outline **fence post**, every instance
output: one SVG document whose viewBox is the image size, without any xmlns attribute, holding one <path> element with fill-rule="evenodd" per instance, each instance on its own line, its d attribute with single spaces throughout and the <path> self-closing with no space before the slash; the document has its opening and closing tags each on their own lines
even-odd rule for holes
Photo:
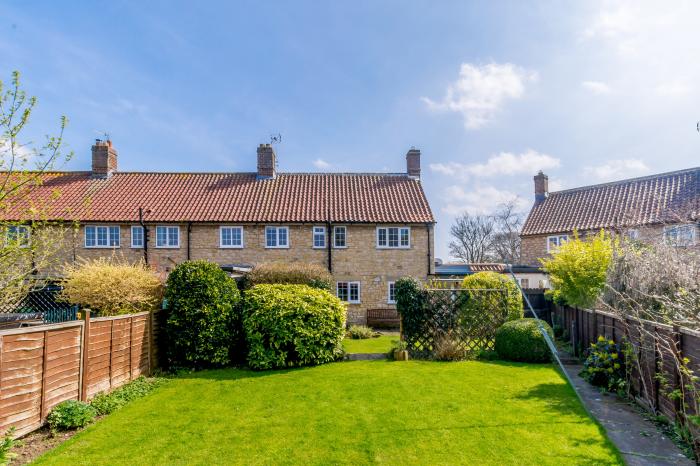
<svg viewBox="0 0 700 466">
<path fill-rule="evenodd" d="M 91 311 L 88 309 L 84 309 L 82 317 L 84 321 L 83 334 L 83 343 L 82 341 L 83 348 L 81 365 L 82 363 L 82 370 L 80 400 L 83 401 L 87 401 L 88 393 L 88 383 L 89 379 L 88 375 L 89 365 L 89 349 L 90 327 L 90 317 Z"/>
<path fill-rule="evenodd" d="M 595 309 L 592 309 L 593 321 L 593 335 L 589 335 L 589 341 L 587 341 L 587 344 L 591 342 L 596 340 L 599 332 L 598 331 L 598 315 Z"/>
<path fill-rule="evenodd" d="M 148 374 L 150 377 L 153 373 L 152 361 L 153 357 L 154 339 L 153 337 L 154 333 L 153 331 L 154 311 L 149 312 L 148 325 Z"/>
<path fill-rule="evenodd" d="M 133 317 L 129 317 L 129 327 L 130 325 L 129 332 L 129 381 L 133 380 L 133 353 L 132 355 L 133 347 Z"/>
<path fill-rule="evenodd" d="M 41 375 L 41 385 L 40 408 L 40 422 L 43 423 L 46 417 L 45 413 L 46 383 L 46 377 L 48 349 L 48 331 L 44 331 L 43 348 L 42 372 Z"/>
<path fill-rule="evenodd" d="M 682 375 L 678 366 L 680 364 L 682 364 L 682 338 L 679 326 L 677 325 L 673 325 L 673 350 L 675 354 L 673 355 L 678 361 L 679 364 L 674 364 L 674 389 L 680 389 L 682 382 Z M 681 410 L 681 401 L 680 397 L 674 397 L 674 409 L 677 420 L 679 418 L 678 414 Z M 679 422 L 683 423 L 686 419 L 681 418 Z M 682 395 L 684 390 L 679 390 Z"/>
<path fill-rule="evenodd" d="M 657 332 L 658 332 L 656 324 L 653 326 L 654 344 L 654 409 L 659 411 L 659 396 L 660 382 L 658 377 L 659 361 L 660 363 L 659 352 L 660 354 L 659 346 L 657 342 L 658 336 Z"/>
</svg>

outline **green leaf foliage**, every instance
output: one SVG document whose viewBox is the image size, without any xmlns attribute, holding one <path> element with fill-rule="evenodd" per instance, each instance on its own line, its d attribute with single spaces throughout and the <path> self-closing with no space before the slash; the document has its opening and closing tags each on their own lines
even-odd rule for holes
<svg viewBox="0 0 700 466">
<path fill-rule="evenodd" d="M 541 260 L 545 271 L 549 274 L 552 289 L 546 293 L 557 302 L 579 307 L 588 307 L 593 305 L 605 286 L 608 269 L 612 260 L 613 248 L 613 239 L 602 230 L 597 235 L 581 240 L 575 231 L 574 237 L 556 249 L 551 258 Z"/>
<path fill-rule="evenodd" d="M 425 313 L 424 311 L 427 301 L 427 292 L 420 281 L 411 277 L 403 277 L 395 282 L 395 293 L 397 310 L 400 315 L 404 333 L 411 334 L 425 334 L 428 330 L 428 320 L 424 318 Z"/>
<path fill-rule="evenodd" d="M 162 384 L 167 379 L 159 378 L 146 378 L 142 376 L 108 393 L 104 392 L 100 392 L 92 399 L 90 403 L 96 411 L 97 415 L 107 415 L 121 408 L 131 401 L 143 397 Z"/>
<path fill-rule="evenodd" d="M 326 268 L 317 264 L 304 263 L 300 262 L 273 262 L 256 265 L 246 278 L 247 285 L 251 287 L 260 284 L 304 284 L 312 287 L 330 291 L 332 277 Z"/>
<path fill-rule="evenodd" d="M 521 319 L 524 315 L 523 306 L 523 299 L 520 291 L 514 280 L 509 276 L 499 273 L 486 271 L 467 276 L 462 282 L 462 287 L 470 296 L 467 306 L 474 307 L 478 307 L 481 312 L 490 309 L 499 309 L 505 306 L 507 310 L 507 320 Z M 479 290 L 502 290 L 502 292 L 482 292 Z"/>
<path fill-rule="evenodd" d="M 305 285 L 284 285 L 263 284 L 255 286 L 246 292 L 244 326 L 248 348 L 248 364 L 253 369 L 269 369 L 295 366 L 314 365 L 334 361 L 342 355 L 342 342 L 345 332 L 346 309 L 342 302 L 330 292 Z"/>
<path fill-rule="evenodd" d="M 97 414 L 95 409 L 89 404 L 81 401 L 73 400 L 69 400 L 61 403 L 52 409 L 47 418 L 47 421 L 52 431 L 69 430 L 84 427 L 93 422 Z"/>
<path fill-rule="evenodd" d="M 624 351 L 613 340 L 609 340 L 600 335 L 595 343 L 591 343 L 586 361 L 584 363 L 584 368 L 580 375 L 586 380 L 593 385 L 602 387 L 611 392 L 617 392 L 624 390 L 626 381 L 624 362 Z"/>
<path fill-rule="evenodd" d="M 524 318 L 505 323 L 496 332 L 495 345 L 495 349 L 500 358 L 511 361 L 530 362 L 549 362 L 551 357 L 550 351 L 535 319 L 531 318 Z M 553 338 L 553 332 L 550 326 L 545 322 L 541 322 L 548 334 Z"/>
<path fill-rule="evenodd" d="M 198 368 L 224 366 L 240 356 L 242 336 L 240 329 L 241 322 L 239 305 L 240 296 L 236 283 L 217 264 L 206 261 L 188 261 L 180 264 L 171 272 L 167 280 L 166 297 L 169 314 L 167 320 L 168 357 L 171 368 Z"/>
</svg>

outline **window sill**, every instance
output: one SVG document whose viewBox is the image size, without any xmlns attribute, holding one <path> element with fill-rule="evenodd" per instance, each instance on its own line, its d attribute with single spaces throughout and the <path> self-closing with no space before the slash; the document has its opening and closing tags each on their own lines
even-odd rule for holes
<svg viewBox="0 0 700 466">
<path fill-rule="evenodd" d="M 345 246 L 333 246 L 333 249 L 346 249 L 349 247 Z"/>
<path fill-rule="evenodd" d="M 118 246 L 84 246 L 84 249 L 119 249 L 122 247 Z"/>
<path fill-rule="evenodd" d="M 176 249 L 180 249 L 180 246 L 155 246 L 155 249 L 169 249 L 173 250 Z"/>
<path fill-rule="evenodd" d="M 221 245 L 220 244 L 219 249 L 243 249 L 244 247 L 243 245 L 237 246 L 231 246 Z"/>
<path fill-rule="evenodd" d="M 376 249 L 381 250 L 408 250 L 412 248 L 409 246 L 392 247 L 386 246 L 377 246 Z"/>
<path fill-rule="evenodd" d="M 265 246 L 265 249 L 289 249 L 289 246 Z"/>
</svg>

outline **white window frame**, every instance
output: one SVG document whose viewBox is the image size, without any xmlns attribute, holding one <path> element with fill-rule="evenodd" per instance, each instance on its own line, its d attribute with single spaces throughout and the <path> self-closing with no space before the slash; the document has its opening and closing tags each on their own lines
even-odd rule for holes
<svg viewBox="0 0 700 466">
<path fill-rule="evenodd" d="M 396 304 L 395 287 L 395 281 L 389 281 L 387 284 L 387 304 Z M 391 289 L 393 285 L 394 287 L 394 298 L 392 301 L 391 296 Z"/>
<path fill-rule="evenodd" d="M 315 249 L 325 249 L 327 244 L 327 234 L 325 226 L 312 226 L 312 247 Z M 319 246 L 316 245 L 316 235 L 318 234 L 322 235 L 323 240 L 323 244 Z"/>
<path fill-rule="evenodd" d="M 144 248 L 145 238 L 145 231 L 143 227 L 139 225 L 132 225 L 130 228 L 130 248 L 139 249 L 140 249 Z M 141 244 L 139 245 L 135 244 L 134 241 L 134 236 L 135 238 L 134 231 L 136 230 L 140 230 L 141 232 Z"/>
<path fill-rule="evenodd" d="M 244 230 L 243 226 L 233 225 L 221 225 L 219 228 L 219 247 L 222 249 L 239 249 L 244 248 L 245 241 L 244 236 Z M 236 245 L 233 244 L 227 245 L 224 244 L 224 230 L 229 230 L 233 230 L 237 229 L 240 230 L 240 244 Z M 233 236 L 230 237 L 233 239 Z"/>
<path fill-rule="evenodd" d="M 25 230 L 26 234 L 25 233 L 24 237 L 27 241 L 20 240 L 17 247 L 22 248 L 28 248 L 31 243 L 31 228 L 27 225 L 11 225 L 5 228 L 4 235 L 4 246 L 7 247 L 11 246 L 10 233 L 10 229 L 16 229 L 16 238 L 21 238 L 20 232 Z"/>
<path fill-rule="evenodd" d="M 105 225 L 92 224 L 84 226 L 84 247 L 87 249 L 116 249 L 121 247 L 121 227 L 118 225 Z M 107 235 L 106 234 L 107 244 L 105 245 L 98 245 L 98 239 L 99 235 L 97 230 L 102 228 L 106 229 Z M 88 228 L 94 228 L 95 236 L 94 235 L 95 245 L 88 245 L 88 236 L 87 234 Z M 111 244 L 113 229 L 117 228 L 117 238 L 116 245 Z"/>
<path fill-rule="evenodd" d="M 333 244 L 333 248 L 338 249 L 343 249 L 347 248 L 348 241 L 347 232 L 347 227 L 343 225 L 338 225 L 340 226 L 334 226 L 333 229 L 333 239 L 332 237 Z M 337 245 L 336 240 L 336 230 L 343 230 L 344 243 L 345 244 L 341 246 Z"/>
<path fill-rule="evenodd" d="M 181 233 L 179 225 L 156 225 L 156 230 L 155 247 L 159 249 L 180 249 L 180 243 Z M 158 230 L 165 227 L 166 231 L 166 235 L 165 240 L 166 244 L 162 245 L 158 245 Z M 176 229 L 177 233 L 177 245 L 170 245 L 170 235 L 171 229 Z"/>
<path fill-rule="evenodd" d="M 697 245 L 698 227 L 695 223 L 681 223 L 683 224 L 666 225 L 663 229 L 663 236 L 666 243 L 676 247 L 687 247 Z M 687 229 L 691 232 L 689 243 L 680 243 L 679 238 L 680 231 Z M 672 237 L 668 233 L 673 233 Z"/>
<path fill-rule="evenodd" d="M 285 226 L 278 226 L 270 225 L 265 227 L 264 236 L 264 245 L 266 249 L 288 249 L 290 246 L 290 238 L 289 227 Z M 275 245 L 268 245 L 268 231 L 275 228 Z M 279 245 L 279 230 L 286 230 L 286 245 Z"/>
<path fill-rule="evenodd" d="M 547 236 L 547 253 L 552 252 L 561 246 L 561 245 L 569 240 L 569 234 L 560 234 L 558 235 L 553 235 Z M 551 242 L 552 239 L 555 239 L 556 245 L 552 247 Z"/>
<path fill-rule="evenodd" d="M 411 227 L 407 226 L 384 226 L 376 228 L 376 249 L 410 249 L 411 245 Z M 389 229 L 397 229 L 398 239 L 398 246 L 389 246 Z M 408 234 L 408 245 L 402 245 L 401 237 L 402 235 L 402 230 L 407 230 Z M 380 231 L 384 229 L 385 235 L 386 244 L 382 245 L 380 243 Z"/>
<path fill-rule="evenodd" d="M 640 231 L 637 229 L 626 229 L 624 233 L 624 237 L 628 240 L 635 241 L 639 239 L 640 237 Z"/>
<path fill-rule="evenodd" d="M 340 281 L 336 283 L 336 296 L 344 302 L 352 304 L 361 304 L 361 281 Z M 343 284 L 347 285 L 348 289 L 347 300 L 342 299 L 339 295 L 339 286 Z M 351 287 L 356 285 L 357 289 L 357 299 L 352 301 L 351 297 L 352 293 L 351 292 Z"/>
</svg>

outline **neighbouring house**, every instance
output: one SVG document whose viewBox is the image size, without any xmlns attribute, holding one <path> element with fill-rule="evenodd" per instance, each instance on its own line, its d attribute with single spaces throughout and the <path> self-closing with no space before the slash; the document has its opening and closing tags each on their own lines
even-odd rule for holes
<svg viewBox="0 0 700 466">
<path fill-rule="evenodd" d="M 277 261 L 297 261 L 321 264 L 331 271 L 337 296 L 348 303 L 348 322 L 365 323 L 368 309 L 395 309 L 394 282 L 400 277 L 411 276 L 424 280 L 433 272 L 435 221 L 420 180 L 420 151 L 412 148 L 406 155 L 407 173 L 278 173 L 276 153 L 270 144 L 261 144 L 257 149 L 257 173 L 193 173 L 119 172 L 117 150 L 110 141 L 97 140 L 92 149 L 92 170 L 45 173 L 41 185 L 33 188 L 24 202 L 45 206 L 43 216 L 50 220 L 77 222 L 78 226 L 66 239 L 65 262 L 118 254 L 129 260 L 144 260 L 161 271 L 167 272 L 181 261 L 203 259 L 213 261 L 230 270 L 245 270 L 258 263 Z M 6 215 L 6 220 L 26 220 L 15 218 L 11 209 Z M 18 205 L 15 212 L 26 212 L 26 205 Z"/>
<path fill-rule="evenodd" d="M 467 276 L 479 272 L 488 271 L 511 275 L 511 270 L 519 285 L 524 289 L 542 289 L 550 287 L 547 276 L 539 267 L 535 266 L 514 264 L 510 265 L 502 263 L 475 263 L 449 262 L 443 263 L 438 261 L 435 266 L 434 277 L 438 280 L 443 280 L 447 282 L 454 282 L 463 280 Z"/>
<path fill-rule="evenodd" d="M 700 167 L 553 192 L 548 192 L 548 176 L 540 172 L 534 177 L 535 191 L 535 201 L 521 232 L 521 256 L 523 264 L 540 265 L 540 259 L 546 257 L 561 244 L 571 238 L 575 230 L 582 236 L 600 231 L 601 229 L 633 239 L 643 241 L 663 240 L 679 247 L 696 247 L 700 244 L 698 240 L 700 215 Z"/>
</svg>

